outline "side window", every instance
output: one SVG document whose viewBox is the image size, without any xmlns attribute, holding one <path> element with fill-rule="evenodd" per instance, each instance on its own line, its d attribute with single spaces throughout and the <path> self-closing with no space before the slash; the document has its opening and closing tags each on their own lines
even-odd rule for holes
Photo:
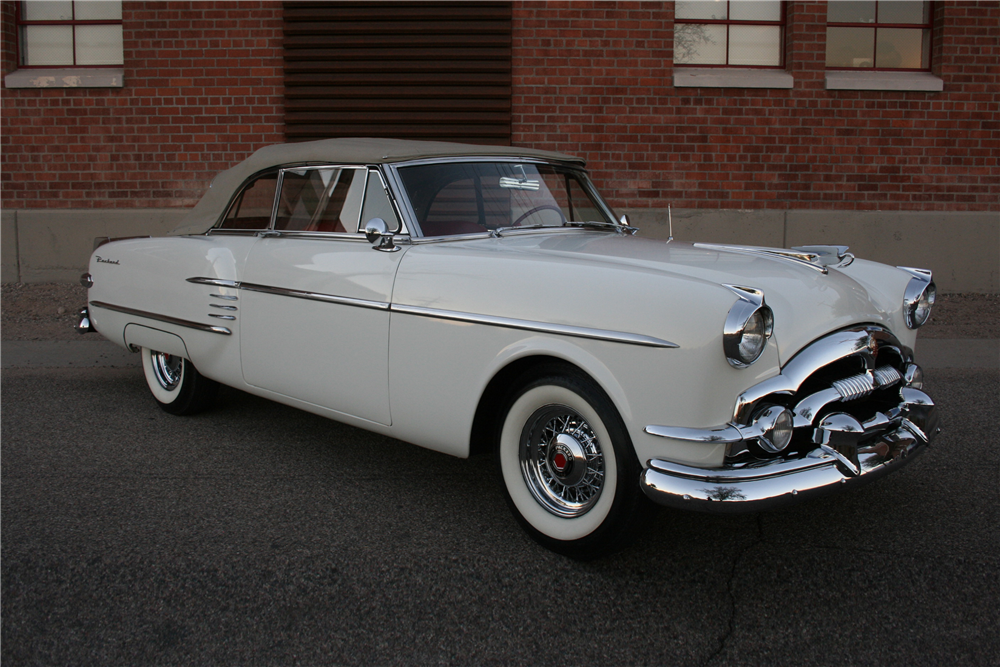
<svg viewBox="0 0 1000 667">
<path fill-rule="evenodd" d="M 358 228 L 365 182 L 365 170 L 352 168 L 304 168 L 300 169 L 286 169 L 284 172 L 275 225 L 275 230 L 316 232 L 355 233 Z"/>
<path fill-rule="evenodd" d="M 269 225 L 274 202 L 278 174 L 272 173 L 260 177 L 253 181 L 245 187 L 232 203 L 220 227 L 221 229 L 258 230 L 266 229 Z"/>
<path fill-rule="evenodd" d="M 399 232 L 400 224 L 391 203 L 388 198 L 380 175 L 377 170 L 371 169 L 368 174 L 368 185 L 365 197 L 363 211 L 359 223 L 361 229 L 365 223 L 373 218 L 381 218 L 385 221 L 390 231 Z"/>
<path fill-rule="evenodd" d="M 932 20 L 930 2 L 894 2 L 878 1 L 856 2 L 833 1 L 827 4 L 827 67 L 835 69 L 899 70 L 930 70 Z"/>
</svg>

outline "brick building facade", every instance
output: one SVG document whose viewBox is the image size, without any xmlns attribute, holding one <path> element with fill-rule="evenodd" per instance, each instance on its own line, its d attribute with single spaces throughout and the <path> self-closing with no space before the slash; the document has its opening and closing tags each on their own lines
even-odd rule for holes
<svg viewBox="0 0 1000 667">
<path fill-rule="evenodd" d="M 674 2 L 512 2 L 509 7 L 509 143 L 586 156 L 594 181 L 617 210 L 628 213 L 646 235 L 665 236 L 665 208 L 672 205 L 676 238 L 780 246 L 814 242 L 844 242 L 860 255 L 893 263 L 931 266 L 945 291 L 999 291 L 1000 282 L 1000 2 L 934 2 L 930 70 L 916 86 L 898 85 L 892 75 L 851 88 L 832 86 L 826 64 L 826 2 L 786 1 L 783 66 L 758 80 L 755 72 L 707 71 L 700 78 L 674 65 Z M 130 2 L 122 4 L 123 83 L 116 87 L 63 87 L 64 81 L 37 81 L 15 89 L 8 75 L 32 72 L 18 67 L 14 3 L 3 1 L 2 159 L 3 280 L 70 280 L 80 273 L 94 236 L 163 232 L 204 193 L 212 176 L 262 146 L 286 140 L 287 2 Z M 404 126 L 387 125 L 387 136 L 402 136 Z"/>
<path fill-rule="evenodd" d="M 941 93 L 826 89 L 826 2 L 787 2 L 786 71 L 795 79 L 791 89 L 675 87 L 673 42 L 674 2 L 614 3 L 517 3 L 514 7 L 514 144 L 586 154 L 591 172 L 617 207 L 662 208 L 670 204 L 685 208 L 986 211 L 1000 209 L 1000 3 L 940 2 L 935 4 L 932 73 L 945 82 Z"/>
<path fill-rule="evenodd" d="M 233 165 L 261 146 L 284 141 L 283 123 L 282 12 L 279 3 L 191 3 L 123 2 L 124 86 L 117 88 L 59 88 L 3 89 L 0 146 L 2 150 L 2 204 L 5 209 L 149 208 L 191 207 L 196 203 L 214 174 Z M 3 2 L 3 75 L 16 70 L 14 2 Z"/>
</svg>

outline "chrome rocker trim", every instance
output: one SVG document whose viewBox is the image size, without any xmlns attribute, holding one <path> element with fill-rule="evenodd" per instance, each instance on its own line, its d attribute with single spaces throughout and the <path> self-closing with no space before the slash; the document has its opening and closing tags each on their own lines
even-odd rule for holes
<svg viewBox="0 0 1000 667">
<path fill-rule="evenodd" d="M 656 503 L 674 508 L 715 513 L 735 513 L 752 512 L 780 507 L 842 488 L 870 481 L 889 473 L 902 466 L 924 451 L 939 430 L 936 409 L 931 403 L 899 420 L 899 426 L 865 442 L 866 432 L 855 433 L 848 430 L 858 423 L 843 413 L 829 415 L 817 430 L 819 437 L 818 447 L 804 456 L 742 464 L 733 464 L 707 469 L 654 459 L 649 461 L 641 477 L 641 489 Z M 877 423 L 866 430 L 879 430 Z"/>
<path fill-rule="evenodd" d="M 89 307 L 95 307 L 136 316 L 185 327 L 217 334 L 226 335 L 231 335 L 232 331 L 228 327 L 215 326 L 169 316 L 107 303 L 98 301 L 91 301 Z"/>
</svg>

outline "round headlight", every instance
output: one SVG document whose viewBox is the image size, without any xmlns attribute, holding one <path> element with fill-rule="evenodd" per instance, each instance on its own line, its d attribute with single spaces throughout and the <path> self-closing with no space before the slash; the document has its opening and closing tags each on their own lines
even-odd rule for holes
<svg viewBox="0 0 1000 667">
<path fill-rule="evenodd" d="M 723 338 L 724 353 L 729 363 L 736 368 L 744 368 L 754 363 L 762 354 L 773 331 L 773 315 L 771 309 L 763 302 L 763 294 L 758 291 L 741 293 L 740 298 L 730 310 L 726 320 Z"/>
<path fill-rule="evenodd" d="M 739 345 L 739 358 L 746 363 L 751 363 L 759 357 L 766 343 L 765 328 L 765 319 L 763 313 L 758 310 L 752 314 L 745 325 Z"/>
<path fill-rule="evenodd" d="M 906 326 L 911 329 L 919 328 L 928 321 L 936 298 L 936 287 L 931 278 L 930 272 L 910 270 L 913 277 L 909 282 L 904 293 L 903 309 Z"/>
<path fill-rule="evenodd" d="M 934 283 L 929 283 L 921 293 L 915 304 L 911 308 L 911 319 L 914 324 L 913 328 L 919 327 L 926 323 L 930 316 L 932 308 L 936 299 L 936 287 Z"/>
</svg>

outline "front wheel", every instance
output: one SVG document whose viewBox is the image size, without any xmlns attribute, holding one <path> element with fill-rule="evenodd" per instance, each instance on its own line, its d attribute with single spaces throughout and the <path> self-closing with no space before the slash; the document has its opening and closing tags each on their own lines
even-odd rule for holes
<svg viewBox="0 0 1000 667">
<path fill-rule="evenodd" d="M 142 360 L 145 379 L 154 398 L 163 410 L 173 415 L 188 415 L 198 413 L 210 407 L 218 392 L 219 384 L 201 375 L 190 361 L 178 356 L 142 348 Z"/>
<path fill-rule="evenodd" d="M 540 376 L 526 383 L 511 398 L 502 420 L 497 439 L 497 456 L 509 505 L 522 526 L 533 539 L 553 551 L 578 559 L 596 558 L 624 546 L 640 532 L 652 508 L 639 487 L 641 469 L 622 421 L 610 400 L 590 379 L 568 371 Z"/>
</svg>

